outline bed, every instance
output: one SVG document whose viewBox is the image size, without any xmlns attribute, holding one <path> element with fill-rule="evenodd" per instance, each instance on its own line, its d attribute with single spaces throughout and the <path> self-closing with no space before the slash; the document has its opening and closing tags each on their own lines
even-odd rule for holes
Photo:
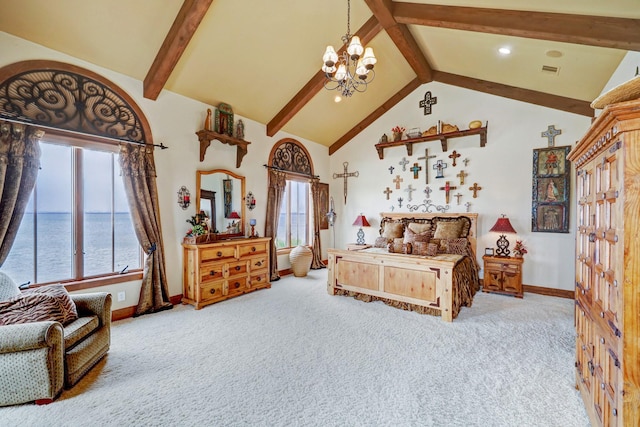
<svg viewBox="0 0 640 427">
<path fill-rule="evenodd" d="M 439 315 L 445 321 L 451 322 L 464 306 L 470 307 L 479 288 L 478 272 L 479 268 L 476 259 L 477 213 L 381 213 L 380 234 L 373 247 L 360 250 L 328 249 L 328 276 L 327 289 L 329 294 L 351 296 L 363 301 L 382 301 L 391 306 L 424 314 Z"/>
</svg>

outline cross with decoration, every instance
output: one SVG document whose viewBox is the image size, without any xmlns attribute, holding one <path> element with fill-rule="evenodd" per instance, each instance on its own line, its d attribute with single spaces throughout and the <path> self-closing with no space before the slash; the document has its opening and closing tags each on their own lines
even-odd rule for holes
<svg viewBox="0 0 640 427">
<path fill-rule="evenodd" d="M 419 106 L 421 108 L 423 108 L 424 115 L 427 115 L 432 113 L 432 105 L 438 104 L 437 103 L 437 97 L 432 97 L 431 91 L 427 91 L 425 94 L 424 99 L 420 101 Z"/>
<path fill-rule="evenodd" d="M 432 189 L 428 186 L 427 185 L 423 191 L 423 194 L 424 192 L 428 200 L 430 197 L 430 193 L 431 195 Z"/>
<path fill-rule="evenodd" d="M 456 196 L 457 201 L 457 205 L 460 205 L 460 199 L 462 196 L 461 192 L 454 195 L 455 198 Z"/>
<path fill-rule="evenodd" d="M 473 191 L 473 198 L 477 198 L 477 192 L 483 188 L 476 183 L 474 183 L 473 186 L 469 187 L 469 190 Z"/>
<path fill-rule="evenodd" d="M 425 149 L 425 155 L 421 157 L 418 157 L 417 161 L 418 160 L 424 160 L 425 162 L 425 184 L 428 184 L 428 167 L 429 159 L 435 158 L 437 156 L 433 155 L 429 156 L 428 151 L 428 149 Z"/>
<path fill-rule="evenodd" d="M 389 200 L 390 198 L 390 193 L 394 192 L 388 187 L 385 188 L 387 189 L 382 192 L 386 195 L 386 200 Z"/>
<path fill-rule="evenodd" d="M 555 129 L 555 125 L 549 125 L 546 131 L 545 131 L 541 133 L 541 137 L 546 137 L 548 140 L 548 147 L 554 147 L 555 145 L 555 138 L 556 136 L 561 134 L 563 132 L 559 129 Z"/>
<path fill-rule="evenodd" d="M 404 191 L 409 194 L 408 195 L 407 201 L 412 201 L 412 192 L 417 190 L 413 188 L 412 187 L 410 183 L 405 189 Z"/>
<path fill-rule="evenodd" d="M 466 202 L 464 206 L 466 207 L 466 212 L 470 212 L 471 202 Z"/>
<path fill-rule="evenodd" d="M 397 199 L 399 208 L 403 207 L 402 206 L 403 199 L 404 198 L 400 197 Z"/>
<path fill-rule="evenodd" d="M 445 198 L 446 204 L 449 204 L 450 196 L 450 190 L 453 190 L 458 188 L 455 186 L 451 186 L 449 182 L 450 181 L 446 181 L 445 186 L 438 189 L 446 191 L 445 192 Z"/>
<path fill-rule="evenodd" d="M 460 185 L 464 185 L 464 180 L 467 175 L 468 177 L 468 174 L 463 171 L 465 170 L 461 170 L 459 174 L 455 175 L 460 178 Z"/>
<path fill-rule="evenodd" d="M 409 162 L 404 156 L 398 164 L 402 166 L 402 170 L 405 171 L 406 171 L 406 165 L 410 163 Z"/>
<path fill-rule="evenodd" d="M 414 164 L 409 170 L 413 172 L 413 175 L 414 179 L 418 179 L 418 174 L 422 169 L 422 167 L 417 164 L 419 163 L 414 163 Z"/>
<path fill-rule="evenodd" d="M 391 175 L 392 175 L 395 168 L 393 167 L 395 166 L 390 166 L 388 169 Z"/>
<path fill-rule="evenodd" d="M 443 178 L 443 169 L 448 167 L 448 165 L 441 160 L 438 160 L 436 163 L 432 168 L 437 171 L 436 179 L 437 178 Z"/>
<path fill-rule="evenodd" d="M 462 156 L 455 150 L 447 157 L 452 159 L 452 166 L 454 167 L 457 165 L 456 160 L 458 158 Z"/>
<path fill-rule="evenodd" d="M 401 175 L 397 175 L 395 179 L 393 181 L 396 185 L 396 189 L 400 189 L 400 183 L 404 181 L 403 180 L 400 176 Z"/>
<path fill-rule="evenodd" d="M 352 177 L 356 177 L 360 176 L 358 171 L 354 172 L 347 172 L 348 166 L 348 162 L 343 162 L 344 172 L 341 174 L 333 173 L 333 179 L 340 178 L 341 176 L 344 180 L 344 185 L 343 189 L 344 195 L 344 199 L 345 205 L 347 202 L 347 178 Z"/>
</svg>

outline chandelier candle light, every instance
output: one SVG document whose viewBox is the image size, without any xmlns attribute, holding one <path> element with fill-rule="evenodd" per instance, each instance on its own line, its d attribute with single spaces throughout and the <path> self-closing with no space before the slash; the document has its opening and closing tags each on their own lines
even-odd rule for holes
<svg viewBox="0 0 640 427">
<path fill-rule="evenodd" d="M 499 257 L 509 257 L 511 251 L 508 249 L 509 243 L 506 238 L 505 233 L 510 233 L 515 234 L 517 233 L 511 224 L 508 218 L 503 214 L 501 218 L 499 218 L 494 225 L 489 231 L 494 232 L 500 233 L 500 236 L 496 243 L 497 247 L 496 254 Z"/>
<path fill-rule="evenodd" d="M 359 37 L 355 36 L 350 33 L 350 1 L 348 0 L 347 27 L 347 33 L 341 38 L 346 48 L 346 53 L 344 50 L 338 55 L 332 46 L 327 46 L 326 50 L 323 56 L 323 62 L 322 71 L 326 74 L 325 88 L 329 90 L 338 90 L 341 94 L 335 98 L 337 103 L 340 99 L 340 95 L 344 97 L 349 97 L 355 92 L 364 92 L 369 82 L 373 80 L 375 76 L 373 69 L 377 61 L 371 47 L 364 48 L 361 43 Z"/>
<path fill-rule="evenodd" d="M 358 226 L 360 227 L 357 234 L 357 244 L 360 245 L 365 245 L 364 235 L 365 236 L 363 229 L 362 231 L 362 227 L 369 227 L 370 225 L 367 220 L 365 216 L 361 213 L 356 219 L 353 224 L 353 225 Z"/>
</svg>

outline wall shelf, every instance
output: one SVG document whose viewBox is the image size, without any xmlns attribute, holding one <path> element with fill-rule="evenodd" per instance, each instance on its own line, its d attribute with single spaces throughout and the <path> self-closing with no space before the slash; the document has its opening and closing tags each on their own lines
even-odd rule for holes
<svg viewBox="0 0 640 427">
<path fill-rule="evenodd" d="M 378 155 L 381 160 L 384 159 L 384 149 L 394 147 L 405 146 L 407 151 L 408 157 L 412 155 L 413 144 L 428 141 L 440 140 L 442 149 L 445 153 L 448 149 L 448 139 L 474 135 L 480 135 L 480 147 L 484 147 L 486 144 L 486 138 L 488 125 L 488 121 L 484 127 L 452 132 L 418 137 L 416 138 L 405 139 L 398 141 L 383 142 L 375 145 Z"/>
<path fill-rule="evenodd" d="M 222 143 L 237 147 L 236 160 L 236 168 L 240 167 L 243 157 L 248 153 L 248 146 L 251 142 L 232 137 L 227 135 L 208 130 L 201 130 L 197 132 L 200 143 L 200 162 L 204 161 L 206 151 L 213 139 L 217 140 Z"/>
</svg>

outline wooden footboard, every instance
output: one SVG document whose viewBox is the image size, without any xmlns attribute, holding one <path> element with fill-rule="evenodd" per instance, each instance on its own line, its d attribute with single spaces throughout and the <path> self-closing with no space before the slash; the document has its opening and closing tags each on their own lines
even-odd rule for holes
<svg viewBox="0 0 640 427">
<path fill-rule="evenodd" d="M 456 255 L 443 255 L 435 258 L 388 253 L 377 253 L 328 249 L 328 293 L 334 295 L 337 290 L 345 290 L 425 307 L 439 311 L 443 320 L 449 322 L 453 321 L 453 270 L 460 256 Z"/>
</svg>

